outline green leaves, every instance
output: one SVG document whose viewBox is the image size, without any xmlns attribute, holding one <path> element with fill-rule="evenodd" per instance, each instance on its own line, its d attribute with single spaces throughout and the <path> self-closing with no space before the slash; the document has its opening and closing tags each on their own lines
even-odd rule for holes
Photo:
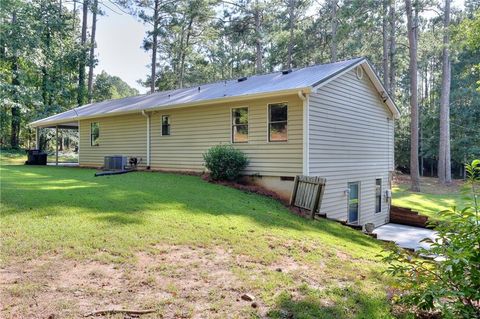
<svg viewBox="0 0 480 319">
<path fill-rule="evenodd" d="M 211 177 L 215 180 L 227 180 L 232 181 L 237 179 L 242 171 L 248 164 L 248 159 L 244 153 L 230 145 L 218 145 L 211 148 L 203 155 L 206 168 L 211 172 Z"/>
<path fill-rule="evenodd" d="M 478 202 L 474 199 L 473 206 L 464 208 L 460 210 L 454 207 L 452 209 L 439 212 L 447 221 L 439 223 L 436 228 L 437 236 L 434 240 L 423 240 L 431 244 L 430 249 L 420 249 L 416 252 L 410 252 L 391 245 L 385 249 L 390 253 L 382 260 L 388 264 L 388 272 L 395 277 L 397 283 L 403 291 L 400 301 L 426 311 L 441 311 L 446 318 L 450 316 L 468 318 L 480 316 L 480 310 L 475 304 L 480 298 L 480 240 L 479 207 Z M 480 166 L 480 160 L 475 160 L 470 164 L 466 166 L 471 193 L 474 198 L 477 191 L 479 181 L 478 174 Z M 426 255 L 435 258 L 433 259 L 425 259 Z"/>
</svg>

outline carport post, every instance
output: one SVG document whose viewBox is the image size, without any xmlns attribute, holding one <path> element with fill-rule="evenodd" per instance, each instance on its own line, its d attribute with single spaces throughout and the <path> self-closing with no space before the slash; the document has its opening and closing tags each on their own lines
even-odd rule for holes
<svg viewBox="0 0 480 319">
<path fill-rule="evenodd" d="M 35 130 L 35 145 L 37 150 L 41 149 L 40 148 L 40 131 L 39 127 L 36 127 Z"/>
<path fill-rule="evenodd" d="M 58 167 L 58 151 L 59 147 L 58 142 L 58 124 L 55 128 L 55 134 L 56 146 L 55 159 L 55 163 Z"/>
</svg>

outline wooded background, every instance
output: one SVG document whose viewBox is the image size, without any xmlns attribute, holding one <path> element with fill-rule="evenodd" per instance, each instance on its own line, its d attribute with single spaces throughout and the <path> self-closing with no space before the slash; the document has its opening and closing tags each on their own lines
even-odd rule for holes
<svg viewBox="0 0 480 319">
<path fill-rule="evenodd" d="M 152 92 L 219 80 L 364 56 L 373 64 L 403 114 L 396 124 L 395 157 L 397 167 L 406 172 L 417 164 L 419 174 L 436 176 L 438 166 L 442 177 L 448 179 L 450 155 L 454 177 L 463 175 L 463 163 L 480 156 L 480 38 L 480 0 L 466 0 L 462 10 L 451 8 L 450 1 L 424 0 L 246 0 L 239 1 L 197 0 L 86 0 L 80 1 L 54 0 L 2 0 L 0 8 L 0 58 L 1 148 L 31 147 L 35 136 L 26 123 L 90 102 L 139 94 L 119 78 L 104 72 L 94 76 L 94 69 L 97 63 L 95 48 L 96 20 L 109 18 L 103 14 L 108 9 L 133 15 L 149 27 L 142 45 L 152 56 L 150 68 L 142 82 Z"/>
</svg>

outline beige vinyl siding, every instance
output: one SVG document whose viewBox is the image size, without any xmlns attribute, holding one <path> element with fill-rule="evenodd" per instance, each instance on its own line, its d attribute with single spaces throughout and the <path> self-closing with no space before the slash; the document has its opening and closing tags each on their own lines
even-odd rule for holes
<svg viewBox="0 0 480 319">
<path fill-rule="evenodd" d="M 151 119 L 151 165 L 153 169 L 194 171 L 201 172 L 205 171 L 202 154 L 210 147 L 214 145 L 231 143 L 231 108 L 245 106 L 249 108 L 249 143 L 238 143 L 232 144 L 246 153 L 251 162 L 244 173 L 268 176 L 293 176 L 302 173 L 303 165 L 302 149 L 303 141 L 303 102 L 295 95 L 280 98 L 252 100 L 247 102 L 220 104 L 157 111 L 150 113 Z M 117 155 L 134 156 L 142 158 L 142 166 L 146 166 L 146 118 L 140 114 L 116 116 L 80 121 L 80 150 L 79 161 L 82 166 L 103 166 L 103 157 L 107 155 Z M 288 142 L 268 142 L 268 103 L 288 102 Z M 90 146 L 90 126 L 91 122 L 98 122 L 100 126 L 100 146 Z M 161 136 L 161 115 L 170 115 L 170 136 Z"/>
<path fill-rule="evenodd" d="M 389 206 L 385 199 L 385 190 L 389 189 L 389 173 L 393 168 L 393 134 L 394 124 L 391 113 L 381 100 L 374 86 L 365 74 L 362 80 L 358 80 L 354 69 L 320 88 L 317 93 L 312 93 L 309 98 L 309 174 L 328 178 L 320 212 L 331 218 L 342 220 L 347 220 L 347 196 L 345 192 L 349 182 L 360 182 L 360 192 L 359 223 L 364 224 L 372 221 L 375 225 L 381 225 L 388 221 Z M 382 213 L 375 213 L 375 181 L 378 177 L 382 179 Z"/>
<path fill-rule="evenodd" d="M 155 169 L 198 171 L 205 171 L 202 154 L 213 145 L 231 143 L 231 116 L 232 108 L 239 107 L 248 107 L 249 113 L 249 138 L 248 143 L 234 143 L 233 145 L 246 153 L 250 162 L 244 174 L 255 174 L 267 176 L 292 176 L 302 173 L 303 115 L 303 103 L 296 95 L 281 98 L 252 100 L 253 101 L 183 108 L 152 112 L 151 127 L 151 166 Z M 268 142 L 268 103 L 288 102 L 288 142 Z M 171 127 L 171 136 L 161 136 L 161 115 L 170 115 Z"/>
<path fill-rule="evenodd" d="M 105 117 L 89 120 L 84 120 L 80 121 L 80 144 L 79 161 L 80 165 L 89 166 L 102 166 L 106 155 L 122 155 L 141 158 L 140 166 L 146 166 L 146 118 L 140 114 L 133 114 L 131 115 Z M 90 126 L 92 122 L 98 122 L 100 127 L 100 133 L 99 146 L 90 146 Z"/>
</svg>

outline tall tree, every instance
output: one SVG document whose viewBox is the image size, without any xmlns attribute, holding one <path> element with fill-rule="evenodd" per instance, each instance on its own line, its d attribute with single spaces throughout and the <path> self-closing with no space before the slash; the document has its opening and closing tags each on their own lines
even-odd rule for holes
<svg viewBox="0 0 480 319">
<path fill-rule="evenodd" d="M 10 144 L 12 148 L 19 148 L 20 123 L 21 119 L 20 108 L 18 105 L 13 105 L 11 109 L 11 135 Z M 18 57 L 15 49 L 12 56 L 11 70 L 12 74 L 12 87 L 14 88 L 13 95 L 13 101 L 18 103 L 17 96 L 16 98 L 18 88 L 20 84 L 18 77 L 19 77 L 18 70 Z M 17 30 L 17 12 L 13 11 L 11 20 L 12 30 Z"/>
<path fill-rule="evenodd" d="M 254 35 L 255 33 L 255 69 L 256 73 L 261 73 L 263 70 L 263 54 L 262 31 L 262 14 L 261 7 L 259 3 L 259 0 L 255 0 L 255 3 L 253 7 L 253 13 L 255 30 Z"/>
<path fill-rule="evenodd" d="M 295 0 L 288 0 L 288 22 L 289 36 L 287 52 L 287 57 L 286 68 L 291 68 L 292 66 L 292 60 L 294 41 L 295 18 Z"/>
<path fill-rule="evenodd" d="M 338 0 L 329 0 L 331 8 L 331 42 L 330 46 L 331 52 L 330 51 L 331 58 L 331 62 L 336 62 L 337 60 L 337 45 L 338 47 L 337 40 L 337 33 L 338 23 L 337 10 Z"/>
<path fill-rule="evenodd" d="M 93 101 L 98 102 L 111 99 L 115 99 L 137 95 L 138 93 L 137 89 L 132 88 L 120 78 L 116 76 L 112 76 L 108 74 L 104 71 L 100 72 L 102 73 L 96 75 L 94 79 L 93 92 Z"/>
<path fill-rule="evenodd" d="M 411 186 L 411 190 L 415 192 L 420 192 L 419 155 L 418 149 L 419 147 L 419 118 L 418 95 L 417 72 L 418 74 L 417 55 L 417 27 L 414 23 L 414 19 L 411 0 L 405 0 L 406 13 L 407 17 L 407 30 L 409 46 L 409 69 L 410 91 L 410 166 Z"/>
<path fill-rule="evenodd" d="M 443 49 L 442 66 L 442 82 L 440 102 L 439 144 L 438 167 L 438 173 L 439 181 L 443 184 L 447 184 L 451 183 L 451 170 L 450 137 L 450 98 L 451 76 L 451 66 L 449 48 L 450 7 L 450 0 L 445 0 L 444 13 L 443 21 L 444 21 Z"/>
<path fill-rule="evenodd" d="M 92 11 L 92 25 L 90 43 L 89 65 L 88 82 L 88 102 L 91 103 L 93 98 L 93 73 L 95 65 L 95 50 L 96 42 L 95 44 L 96 30 L 97 17 L 98 9 L 98 0 L 93 0 Z"/>
<path fill-rule="evenodd" d="M 396 0 L 390 0 L 389 17 L 390 30 L 389 47 L 389 92 L 393 97 L 395 93 L 396 67 L 396 53 L 397 55 L 396 48 Z"/>
<path fill-rule="evenodd" d="M 79 106 L 85 104 L 85 77 L 86 55 L 87 51 L 86 47 L 87 33 L 88 16 L 89 8 L 89 0 L 84 0 L 83 3 L 82 26 L 81 36 L 80 43 L 80 49 L 81 51 L 79 64 L 78 79 L 78 87 L 77 100 Z"/>
<path fill-rule="evenodd" d="M 153 28 L 151 32 L 152 39 L 151 48 L 152 51 L 151 62 L 150 89 L 150 93 L 155 93 L 156 76 L 157 54 L 158 42 L 160 18 L 160 0 L 153 0 L 153 11 L 152 22 Z"/>
<path fill-rule="evenodd" d="M 383 0 L 382 7 L 382 32 L 383 54 L 382 64 L 383 68 L 383 79 L 384 85 L 387 91 L 390 92 L 390 87 L 389 82 L 390 78 L 389 67 L 389 42 L 388 25 L 389 27 L 388 18 L 389 4 L 389 0 Z"/>
</svg>

